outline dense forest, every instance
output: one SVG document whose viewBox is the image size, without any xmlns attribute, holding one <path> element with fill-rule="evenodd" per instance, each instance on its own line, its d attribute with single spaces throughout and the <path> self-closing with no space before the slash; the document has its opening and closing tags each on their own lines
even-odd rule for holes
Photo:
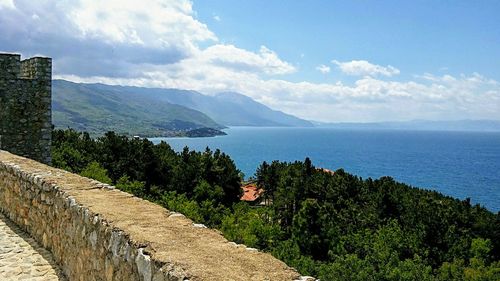
<svg viewBox="0 0 500 281">
<path fill-rule="evenodd" d="M 166 142 L 155 145 L 147 139 L 133 139 L 110 132 L 95 140 L 87 134 L 69 130 L 55 130 L 53 138 L 53 165 L 104 182 L 113 184 L 118 188 L 157 203 L 171 210 L 182 212 L 195 221 L 220 230 L 230 240 L 269 252 L 304 274 L 328 280 L 500 280 L 500 213 L 494 214 L 479 205 L 471 205 L 470 200 L 458 200 L 433 191 L 418 189 L 395 181 L 389 177 L 363 179 L 340 170 L 333 172 L 315 168 L 308 157 L 302 162 L 286 163 L 282 162 L 262 163 L 255 174 L 257 185 L 265 190 L 262 200 L 266 204 L 257 206 L 240 200 L 242 175 L 229 156 L 218 150 L 191 151 L 187 148 L 177 154 Z"/>
</svg>

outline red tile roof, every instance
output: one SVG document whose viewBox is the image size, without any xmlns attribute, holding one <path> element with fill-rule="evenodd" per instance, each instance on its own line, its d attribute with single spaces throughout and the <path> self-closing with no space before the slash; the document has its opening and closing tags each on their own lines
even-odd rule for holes
<svg viewBox="0 0 500 281">
<path fill-rule="evenodd" d="M 256 200 L 262 195 L 263 191 L 263 190 L 257 187 L 256 183 L 246 183 L 248 184 L 244 184 L 241 188 L 243 189 L 243 195 L 239 200 L 252 202 Z"/>
</svg>

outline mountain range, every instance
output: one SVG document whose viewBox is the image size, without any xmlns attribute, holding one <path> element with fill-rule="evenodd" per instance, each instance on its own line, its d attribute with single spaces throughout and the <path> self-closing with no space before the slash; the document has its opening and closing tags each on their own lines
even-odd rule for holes
<svg viewBox="0 0 500 281">
<path fill-rule="evenodd" d="M 151 99 L 160 102 L 165 102 L 180 105 L 203 112 L 218 123 L 227 126 L 257 126 L 268 127 L 272 126 L 283 127 L 309 127 L 313 126 L 311 122 L 296 117 L 270 108 L 244 95 L 233 92 L 224 92 L 213 95 L 206 95 L 195 91 L 174 89 L 149 88 L 125 86 L 113 86 L 101 84 L 86 84 L 86 86 L 99 91 L 115 91 L 125 96 L 139 96 L 142 98 Z"/>
<path fill-rule="evenodd" d="M 184 135 L 183 132 L 204 128 L 222 129 L 226 126 L 266 126 L 309 127 L 313 126 L 311 122 L 296 117 L 270 108 L 244 95 L 232 92 L 221 93 L 210 96 L 193 91 L 174 89 L 165 89 L 78 83 L 61 80 L 54 80 L 52 85 L 53 89 L 53 99 L 52 103 L 53 121 L 56 128 L 70 128 L 90 132 L 94 135 L 100 135 L 110 130 L 129 135 L 154 136 L 165 136 Z"/>
</svg>

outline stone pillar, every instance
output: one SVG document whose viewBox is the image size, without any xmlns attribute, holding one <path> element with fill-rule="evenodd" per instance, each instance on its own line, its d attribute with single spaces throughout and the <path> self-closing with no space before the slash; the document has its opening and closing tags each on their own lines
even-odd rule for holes
<svg viewBox="0 0 500 281">
<path fill-rule="evenodd" d="M 50 151 L 52 130 L 51 113 L 51 83 L 52 67 L 50 58 L 36 57 L 21 61 L 19 54 L 0 54 L 0 149 L 45 163 L 51 164 L 51 155 Z"/>
</svg>

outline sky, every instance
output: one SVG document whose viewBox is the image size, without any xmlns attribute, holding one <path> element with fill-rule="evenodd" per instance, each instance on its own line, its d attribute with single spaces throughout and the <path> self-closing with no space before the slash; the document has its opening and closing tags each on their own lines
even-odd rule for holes
<svg viewBox="0 0 500 281">
<path fill-rule="evenodd" d="M 313 0 L 306 1 L 262 0 L 243 1 L 225 0 L 106 0 L 0 0 L 0 52 L 16 52 L 25 57 L 39 55 L 53 57 L 53 77 L 78 82 L 98 82 L 111 84 L 196 90 L 206 94 L 231 91 L 244 94 L 275 109 L 306 119 L 327 122 L 376 122 L 380 121 L 489 119 L 500 120 L 500 1 L 430 1 L 349 1 Z"/>
</svg>

